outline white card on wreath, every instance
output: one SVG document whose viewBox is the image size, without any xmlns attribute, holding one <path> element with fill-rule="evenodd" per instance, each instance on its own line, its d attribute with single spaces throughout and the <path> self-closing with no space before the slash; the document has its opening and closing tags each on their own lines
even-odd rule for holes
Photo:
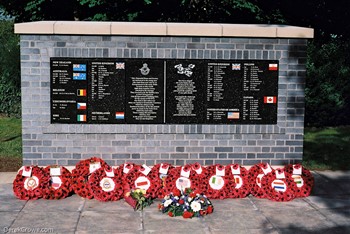
<svg viewBox="0 0 350 234">
<path fill-rule="evenodd" d="M 263 165 L 261 168 L 263 171 L 265 175 L 271 172 L 272 170 L 272 169 L 268 163 L 266 165 L 266 169 Z"/>
<path fill-rule="evenodd" d="M 169 166 L 170 165 L 166 164 L 161 163 L 159 170 L 159 173 L 162 174 L 167 175 L 169 167 Z"/>
<path fill-rule="evenodd" d="M 129 172 L 133 167 L 133 165 L 129 164 L 124 164 L 123 171 L 124 174 L 130 173 Z"/>
<path fill-rule="evenodd" d="M 148 175 L 151 170 L 152 169 L 145 164 L 143 164 L 140 169 L 141 173 L 143 173 L 146 177 Z"/>
<path fill-rule="evenodd" d="M 225 176 L 225 167 L 221 166 L 220 168 L 220 166 L 216 166 L 216 175 L 219 176 Z"/>
<path fill-rule="evenodd" d="M 237 166 L 236 170 L 232 164 L 231 166 L 231 173 L 234 175 L 240 175 L 240 166 Z"/>
<path fill-rule="evenodd" d="M 112 167 L 110 167 L 110 169 L 105 168 L 105 170 L 106 176 L 111 178 L 115 176 L 114 171 Z"/>
<path fill-rule="evenodd" d="M 53 176 L 61 176 L 61 167 L 59 167 L 51 166 L 50 169 L 50 174 L 51 178 Z"/>
<path fill-rule="evenodd" d="M 293 175 L 302 175 L 302 166 L 300 165 L 293 165 Z"/>
<path fill-rule="evenodd" d="M 30 166 L 24 166 L 22 172 L 22 176 L 27 177 L 31 177 L 32 173 L 32 167 Z"/>
<path fill-rule="evenodd" d="M 195 169 L 192 165 L 192 168 L 197 174 L 201 174 L 203 170 L 201 165 L 196 166 Z"/>
<path fill-rule="evenodd" d="M 189 178 L 190 174 L 190 170 L 191 171 L 189 167 L 182 167 L 181 170 L 180 176 L 184 177 Z"/>
<path fill-rule="evenodd" d="M 90 162 L 89 170 L 90 174 L 97 170 L 97 169 L 101 168 L 101 166 L 100 162 Z"/>
<path fill-rule="evenodd" d="M 279 171 L 280 170 L 276 170 L 276 178 L 279 179 L 285 179 L 285 174 L 283 170 Z"/>
</svg>

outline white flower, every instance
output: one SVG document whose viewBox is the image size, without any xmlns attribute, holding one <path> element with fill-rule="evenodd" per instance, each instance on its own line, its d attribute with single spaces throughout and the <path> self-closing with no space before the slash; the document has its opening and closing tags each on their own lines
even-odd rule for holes
<svg viewBox="0 0 350 234">
<path fill-rule="evenodd" d="M 164 207 L 168 207 L 172 202 L 172 201 L 170 198 L 168 201 L 167 199 L 164 203 Z"/>
<path fill-rule="evenodd" d="M 180 198 L 177 196 L 175 196 L 174 199 L 178 200 Z"/>
<path fill-rule="evenodd" d="M 190 196 L 188 199 L 188 202 L 191 202 L 192 200 L 192 198 Z"/>
<path fill-rule="evenodd" d="M 191 209 L 195 212 L 197 212 L 201 210 L 201 206 L 199 202 L 195 201 L 194 200 L 191 204 Z"/>
</svg>

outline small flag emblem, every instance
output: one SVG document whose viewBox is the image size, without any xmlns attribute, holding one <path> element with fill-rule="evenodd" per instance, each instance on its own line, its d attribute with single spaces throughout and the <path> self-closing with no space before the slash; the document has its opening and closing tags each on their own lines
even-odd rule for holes
<svg viewBox="0 0 350 234">
<path fill-rule="evenodd" d="M 256 183 L 261 189 L 261 183 L 262 177 L 266 174 L 262 173 L 258 175 L 256 179 Z"/>
<path fill-rule="evenodd" d="M 86 93 L 86 89 L 78 89 L 77 92 L 77 96 L 86 96 L 87 94 Z"/>
<path fill-rule="evenodd" d="M 191 186 L 191 181 L 187 178 L 183 177 L 179 177 L 176 181 L 176 187 L 180 190 L 184 190 L 184 188 L 190 188 Z"/>
<path fill-rule="evenodd" d="M 86 73 L 73 73 L 73 80 L 86 80 Z"/>
<path fill-rule="evenodd" d="M 86 119 L 86 115 L 77 115 L 77 121 L 80 122 L 86 122 L 87 118 Z"/>
<path fill-rule="evenodd" d="M 86 64 L 73 64 L 73 71 L 86 71 Z"/>
<path fill-rule="evenodd" d="M 125 69 L 125 63 L 123 62 L 117 62 L 116 65 L 116 69 L 120 70 L 121 69 Z"/>
<path fill-rule="evenodd" d="M 236 184 L 235 187 L 237 189 L 241 188 L 243 184 L 243 182 L 242 178 L 238 175 L 234 175 L 234 180 Z"/>
<path fill-rule="evenodd" d="M 80 110 L 86 110 L 86 103 L 77 103 L 77 109 Z"/>
<path fill-rule="evenodd" d="M 277 71 L 278 69 L 278 64 L 269 64 L 269 71 Z"/>
<path fill-rule="evenodd" d="M 224 181 L 222 177 L 220 176 L 215 175 L 213 176 L 209 179 L 209 183 L 210 187 L 216 190 L 221 190 L 219 189 L 223 188 L 224 184 Z"/>
<path fill-rule="evenodd" d="M 304 185 L 303 178 L 299 175 L 292 175 L 292 177 L 294 180 L 294 181 L 299 189 L 301 187 Z"/>
<path fill-rule="evenodd" d="M 232 70 L 241 70 L 241 64 L 237 63 L 239 64 L 232 64 Z"/>
<path fill-rule="evenodd" d="M 227 119 L 239 119 L 240 117 L 240 113 L 238 112 L 228 112 L 227 115 Z"/>
<path fill-rule="evenodd" d="M 144 176 L 139 176 L 135 181 L 135 187 L 138 188 L 146 190 L 151 186 L 150 180 L 146 177 Z"/>
<path fill-rule="evenodd" d="M 278 101 L 277 100 L 276 96 L 264 96 L 264 103 L 267 104 L 274 104 Z"/>
<path fill-rule="evenodd" d="M 124 112 L 116 112 L 116 116 L 115 114 L 116 119 L 123 120 L 124 118 Z"/>
<path fill-rule="evenodd" d="M 271 185 L 273 189 L 274 188 L 276 191 L 280 192 L 278 191 L 282 192 L 285 192 L 287 188 L 286 184 L 281 180 L 274 180 Z"/>
</svg>

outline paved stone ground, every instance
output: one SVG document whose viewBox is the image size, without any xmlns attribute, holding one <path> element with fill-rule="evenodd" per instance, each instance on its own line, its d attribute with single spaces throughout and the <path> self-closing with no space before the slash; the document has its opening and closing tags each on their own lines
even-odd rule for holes
<svg viewBox="0 0 350 234">
<path fill-rule="evenodd" d="M 184 219 L 181 217 L 171 218 L 157 211 L 157 202 L 142 212 L 134 212 L 132 208 L 123 201 L 105 203 L 94 200 L 86 200 L 74 195 L 63 200 L 50 201 L 50 200 L 23 201 L 16 199 L 13 194 L 11 181 L 14 177 L 15 173 L 0 173 L 0 233 L 6 232 L 13 233 L 39 232 L 62 233 L 179 233 L 189 233 L 193 234 L 200 233 L 320 233 L 342 234 L 350 232 L 350 171 L 344 172 L 338 171 L 334 172 L 326 171 L 324 172 L 313 172 L 316 183 L 311 196 L 283 203 L 274 202 L 264 199 L 258 199 L 251 196 L 241 199 L 212 200 L 215 208 L 214 213 L 203 218 Z"/>
</svg>

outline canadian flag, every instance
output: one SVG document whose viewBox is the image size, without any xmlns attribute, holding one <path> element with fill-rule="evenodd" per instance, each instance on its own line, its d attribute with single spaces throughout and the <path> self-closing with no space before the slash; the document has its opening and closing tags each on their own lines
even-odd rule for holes
<svg viewBox="0 0 350 234">
<path fill-rule="evenodd" d="M 264 103 L 276 103 L 277 101 L 277 100 L 276 96 L 264 96 Z"/>
</svg>

